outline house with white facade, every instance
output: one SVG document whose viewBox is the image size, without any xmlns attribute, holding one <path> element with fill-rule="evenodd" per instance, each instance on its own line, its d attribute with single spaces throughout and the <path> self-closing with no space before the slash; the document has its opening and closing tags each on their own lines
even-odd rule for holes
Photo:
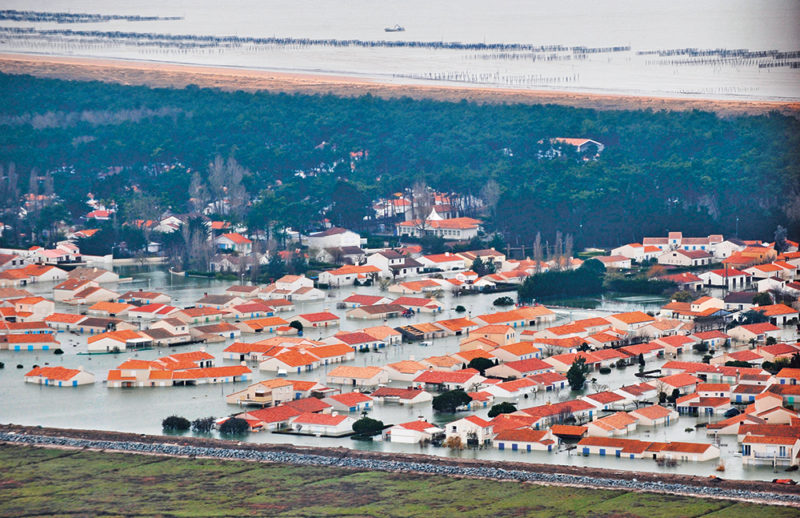
<svg viewBox="0 0 800 518">
<path fill-rule="evenodd" d="M 53 367 L 46 366 L 42 367 L 35 367 L 30 371 L 24 375 L 25 382 L 47 386 L 62 387 L 76 387 L 80 385 L 92 384 L 95 383 L 95 375 L 86 371 L 81 367 L 77 369 L 70 369 L 59 366 Z"/>
<path fill-rule="evenodd" d="M 395 443 L 412 444 L 425 443 L 430 441 L 434 435 L 442 434 L 445 430 L 436 426 L 420 418 L 418 420 L 400 424 L 390 427 L 384 434 L 385 439 Z"/>
<path fill-rule="evenodd" d="M 475 415 L 471 415 L 461 419 L 451 422 L 446 425 L 446 439 L 455 438 L 459 438 L 462 445 L 486 445 L 490 444 L 494 436 L 493 429 L 493 425 L 489 422 Z"/>
</svg>

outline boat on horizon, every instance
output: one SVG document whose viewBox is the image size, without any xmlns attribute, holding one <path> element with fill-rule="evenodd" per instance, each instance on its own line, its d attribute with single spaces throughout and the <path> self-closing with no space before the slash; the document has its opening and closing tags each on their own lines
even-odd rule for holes
<svg viewBox="0 0 800 518">
<path fill-rule="evenodd" d="M 396 24 L 393 26 L 383 28 L 385 32 L 401 32 L 405 31 L 405 27 L 398 25 L 400 24 Z"/>
</svg>

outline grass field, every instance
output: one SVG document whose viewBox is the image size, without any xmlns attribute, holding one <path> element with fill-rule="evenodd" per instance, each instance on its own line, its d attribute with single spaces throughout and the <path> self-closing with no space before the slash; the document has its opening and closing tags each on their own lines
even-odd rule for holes
<svg viewBox="0 0 800 518">
<path fill-rule="evenodd" d="M 18 446 L 0 445 L 0 516 L 78 515 L 83 516 L 280 516 L 296 517 L 349 516 L 499 517 L 508 516 L 598 517 L 602 516 L 658 518 L 675 516 L 729 518 L 766 516 L 772 518 L 797 517 L 798 509 L 668 495 L 632 493 L 618 491 L 524 485 L 516 483 L 377 472 L 360 472 L 334 468 L 145 456 L 130 454 L 56 450 Z"/>
</svg>

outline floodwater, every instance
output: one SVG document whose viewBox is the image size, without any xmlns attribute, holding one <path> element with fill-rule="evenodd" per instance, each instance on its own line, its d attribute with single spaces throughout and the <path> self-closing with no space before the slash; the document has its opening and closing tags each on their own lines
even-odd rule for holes
<svg viewBox="0 0 800 518">
<path fill-rule="evenodd" d="M 22 352 L 0 351 L 0 359 L 6 366 L 0 373 L 0 393 L 4 394 L 0 408 L 0 422 L 59 427 L 100 429 L 155 434 L 161 433 L 161 420 L 174 413 L 191 419 L 209 416 L 219 417 L 238 412 L 239 408 L 225 404 L 224 395 L 244 388 L 248 383 L 162 388 L 108 389 L 103 382 L 108 371 L 129 358 L 154 359 L 160 355 L 189 350 L 185 347 L 109 355 L 78 355 L 86 348 L 86 337 L 61 332 L 58 336 L 66 353 L 60 357 L 46 352 Z M 652 461 L 580 456 L 569 451 L 524 453 L 486 449 L 455 452 L 442 448 L 340 439 L 308 437 L 263 432 L 249 435 L 247 441 L 355 448 L 382 451 L 414 452 L 456 457 L 553 463 L 622 469 L 684 473 L 705 476 L 715 474 L 716 463 L 684 463 L 674 467 L 659 467 Z M 175 305 L 189 306 L 206 292 L 221 293 L 231 282 L 170 277 L 164 270 L 122 272 L 123 276 L 133 275 L 133 281 L 120 289 L 150 288 L 172 293 Z M 35 364 L 63 365 L 72 368 L 82 366 L 97 376 L 98 382 L 91 386 L 63 389 L 23 383 L 23 375 Z M 428 347 L 411 344 L 391 346 L 380 352 L 360 353 L 350 365 L 381 365 L 391 362 L 452 353 L 458 350 L 457 336 L 436 340 Z M 378 404 L 369 415 L 388 424 L 407 422 L 421 416 L 436 424 L 442 424 L 467 414 L 446 415 L 434 414 L 430 405 L 411 407 Z M 634 309 L 651 310 L 664 303 L 663 299 L 648 298 L 644 300 L 602 300 L 595 310 L 556 308 L 559 322 Z M 708 442 L 704 429 L 694 430 L 697 419 L 681 417 L 675 425 L 653 429 L 641 428 L 629 436 L 637 439 Z M 726 468 L 724 477 L 743 479 L 773 479 L 775 475 L 770 467 L 743 467 L 736 453 L 735 439 L 724 437 L 721 446 Z M 498 295 L 465 296 L 455 300 L 448 294 L 442 301 L 446 308 L 464 305 L 472 316 L 491 311 L 491 303 Z M 613 389 L 635 382 L 635 366 L 603 375 L 595 373 L 594 389 Z M 297 313 L 329 310 L 344 317 L 344 311 L 336 309 L 336 302 L 349 295 L 353 288 L 330 291 L 332 296 L 323 301 L 297 303 Z M 528 407 L 572 398 L 569 389 L 556 393 L 539 394 L 519 403 L 518 407 Z M 380 323 L 342 319 L 341 328 L 351 330 Z M 291 377 L 324 381 L 328 366 L 312 372 Z M 429 321 L 458 315 L 446 310 L 438 316 L 420 315 L 410 321 Z M 232 340 L 208 345 L 207 350 L 219 359 L 222 351 Z M 53 285 L 34 285 L 30 291 L 49 296 Z M 336 332 L 335 328 L 322 333 L 312 332 L 305 335 L 313 339 L 326 337 Z M 379 287 L 359 288 L 359 293 L 379 293 Z M 272 376 L 254 370 L 254 379 L 258 381 Z M 402 325 L 408 321 L 402 318 L 388 321 L 390 326 Z M 256 341 L 253 335 L 243 335 L 242 341 Z M 688 354 L 684 358 L 699 360 L 699 356 Z M 656 368 L 661 363 L 651 362 L 647 368 Z M 486 418 L 487 409 L 476 413 Z M 56 309 L 75 311 L 74 307 Z"/>
<path fill-rule="evenodd" d="M 755 55 L 740 51 L 800 52 L 800 3 L 796 0 L 727 0 L 655 2 L 651 0 L 561 1 L 499 0 L 491 3 L 477 0 L 391 0 L 374 3 L 366 0 L 295 1 L 277 0 L 186 0 L 173 2 L 6 0 L 2 8 L 38 11 L 176 17 L 151 21 L 116 20 L 88 23 L 67 23 L 0 20 L 0 28 L 33 29 L 31 34 L 0 33 L 0 51 L 69 56 L 87 56 L 367 77 L 397 83 L 451 84 L 565 91 L 721 99 L 795 100 L 800 98 L 800 69 L 797 54 Z M 198 45 L 192 38 L 168 41 L 158 35 L 236 37 L 245 39 Z M 515 44 L 537 47 L 468 49 L 447 47 L 452 42 L 479 44 Z M 112 31 L 157 35 L 134 39 L 114 35 L 76 35 L 63 31 Z M 423 46 L 393 47 L 385 42 L 422 42 Z M 258 42 L 246 38 L 290 38 L 289 42 Z M 384 27 L 403 26 L 403 32 L 384 32 Z M 683 49 L 712 51 L 688 55 Z M 366 45 L 341 42 L 352 40 L 371 43 Z M 306 40 L 336 40 L 313 43 Z"/>
</svg>

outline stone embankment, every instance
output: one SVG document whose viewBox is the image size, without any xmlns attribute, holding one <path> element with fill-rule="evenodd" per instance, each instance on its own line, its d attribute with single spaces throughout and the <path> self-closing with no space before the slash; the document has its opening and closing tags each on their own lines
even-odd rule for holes
<svg viewBox="0 0 800 518">
<path fill-rule="evenodd" d="M 784 505 L 800 507 L 800 491 L 794 486 L 786 486 L 756 481 L 736 481 L 688 476 L 616 471 L 581 467 L 453 459 L 411 454 L 393 454 L 353 451 L 343 448 L 333 449 L 245 443 L 198 438 L 142 435 L 113 432 L 54 429 L 6 425 L 0 427 L 0 442 L 44 447 L 97 450 L 194 458 L 209 458 L 331 467 L 360 470 L 398 472 L 525 482 L 550 485 L 559 485 L 643 492 L 665 493 Z"/>
</svg>

